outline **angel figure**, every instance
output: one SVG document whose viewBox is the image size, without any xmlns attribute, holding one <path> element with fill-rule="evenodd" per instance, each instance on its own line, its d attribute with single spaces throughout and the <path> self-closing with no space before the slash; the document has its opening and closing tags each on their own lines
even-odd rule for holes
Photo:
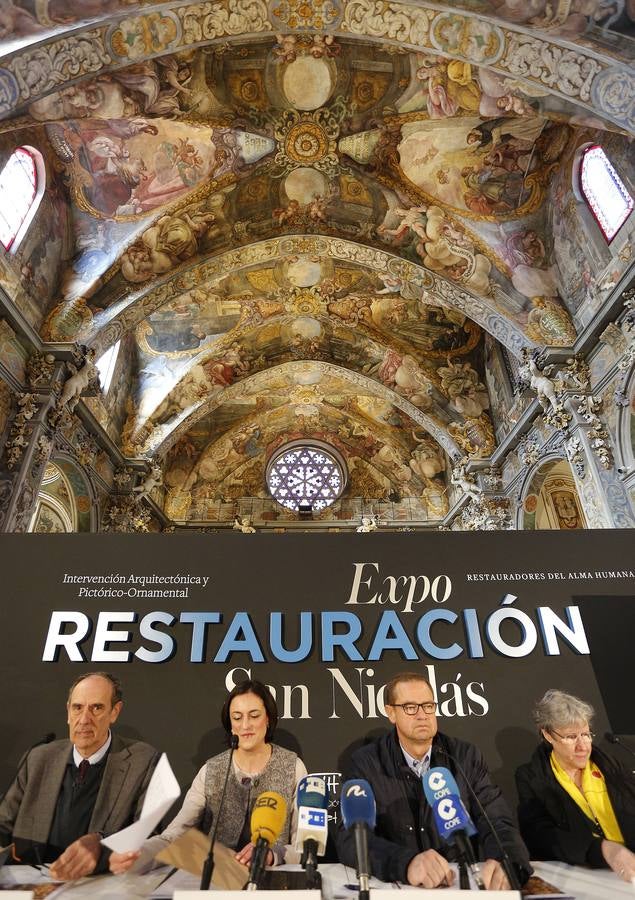
<svg viewBox="0 0 635 900">
<path fill-rule="evenodd" d="M 161 486 L 163 482 L 163 477 L 161 468 L 159 465 L 155 464 L 142 482 L 133 488 L 133 491 L 139 495 L 137 499 L 148 498 L 155 488 Z"/>
<path fill-rule="evenodd" d="M 361 516 L 361 523 L 356 529 L 356 533 L 369 533 L 378 529 L 377 520 L 375 515 L 370 516 Z"/>
<path fill-rule="evenodd" d="M 391 229 L 383 224 L 377 227 L 378 233 L 393 236 L 400 239 L 410 230 L 424 241 L 429 239 L 426 229 L 427 219 L 427 206 L 419 206 L 417 207 L 403 208 L 395 207 L 393 211 L 395 215 L 399 217 L 400 221 L 396 228 Z"/>
<path fill-rule="evenodd" d="M 242 517 L 236 516 L 234 520 L 233 530 L 237 530 L 245 534 L 249 534 L 256 533 L 256 529 L 252 525 L 249 517 L 242 519 Z"/>
<path fill-rule="evenodd" d="M 73 366 L 75 370 L 73 374 L 65 381 L 59 403 L 60 408 L 66 406 L 70 412 L 73 412 L 84 390 L 86 390 L 90 383 L 97 375 L 97 371 L 93 361 L 95 356 L 95 349 L 91 349 L 87 352 L 85 360 L 79 369 Z"/>
<path fill-rule="evenodd" d="M 480 501 L 483 490 L 481 486 L 477 484 L 473 477 L 466 474 L 464 465 L 459 465 L 452 470 L 451 479 L 451 483 L 462 488 L 463 492 L 473 500 Z"/>
<path fill-rule="evenodd" d="M 541 372 L 532 356 L 530 357 L 524 367 L 526 375 L 529 375 L 529 385 L 532 390 L 536 392 L 538 400 L 543 410 L 547 412 L 550 406 L 554 411 L 558 409 L 560 405 L 556 392 L 556 387 L 554 381 L 549 376 L 554 369 L 553 365 L 546 366 Z"/>
<path fill-rule="evenodd" d="M 276 60 L 281 62 L 288 63 L 295 61 L 298 51 L 298 40 L 296 36 L 291 34 L 276 34 L 277 43 L 273 49 L 273 55 Z"/>
</svg>

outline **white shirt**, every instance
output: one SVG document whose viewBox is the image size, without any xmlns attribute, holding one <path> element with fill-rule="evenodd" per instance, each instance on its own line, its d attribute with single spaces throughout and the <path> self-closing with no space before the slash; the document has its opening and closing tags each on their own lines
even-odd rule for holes
<svg viewBox="0 0 635 900">
<path fill-rule="evenodd" d="M 99 763 L 107 753 L 112 741 L 112 736 L 109 729 L 107 740 L 97 751 L 87 758 L 87 761 L 92 765 Z M 75 766 L 79 767 L 80 763 L 85 759 L 73 744 L 73 758 Z"/>
<path fill-rule="evenodd" d="M 408 753 L 400 743 L 401 750 L 409 767 L 419 778 L 426 772 L 427 772 L 430 766 L 431 756 L 431 747 L 420 761 L 418 760 Z"/>
</svg>

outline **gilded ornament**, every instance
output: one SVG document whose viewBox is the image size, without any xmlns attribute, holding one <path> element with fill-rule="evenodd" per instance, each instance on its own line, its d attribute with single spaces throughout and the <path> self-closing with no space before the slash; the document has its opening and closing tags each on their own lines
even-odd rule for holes
<svg viewBox="0 0 635 900">
<path fill-rule="evenodd" d="M 285 26 L 291 30 L 310 29 L 323 29 L 334 26 L 341 14 L 341 4 L 332 0 L 272 0 L 269 6 L 271 16 L 274 22 L 274 28 Z"/>
<path fill-rule="evenodd" d="M 289 310 L 299 315 L 323 315 L 325 311 L 325 304 L 323 300 L 315 291 L 307 290 L 301 290 L 294 293 L 291 297 L 289 303 Z"/>
<path fill-rule="evenodd" d="M 41 334 L 45 340 L 63 342 L 75 340 L 88 334 L 91 328 L 93 320 L 93 315 L 84 297 L 79 297 L 72 300 L 63 302 L 54 307 L 46 320 Z"/>
<path fill-rule="evenodd" d="M 497 61 L 503 51 L 505 42 L 502 29 L 479 18 L 453 13 L 442 13 L 434 19 L 430 32 L 431 43 L 435 48 L 448 55 L 461 57 L 467 61 L 484 65 L 491 65 Z"/>
<path fill-rule="evenodd" d="M 495 438 L 493 426 L 487 414 L 483 413 L 477 418 L 467 416 L 464 423 L 451 423 L 447 429 L 449 434 L 468 457 L 477 458 L 484 458 L 491 455 L 495 448 Z"/>
<path fill-rule="evenodd" d="M 278 144 L 278 151 L 274 159 L 274 165 L 279 171 L 279 175 L 286 175 L 298 166 L 310 166 L 332 177 L 342 169 L 337 152 L 337 142 L 341 121 L 347 113 L 346 104 L 343 97 L 339 97 L 326 109 L 322 108 L 311 112 L 302 112 L 295 110 L 285 110 L 274 124 L 274 134 Z"/>
<path fill-rule="evenodd" d="M 174 47 L 180 38 L 181 26 L 177 16 L 170 12 L 159 13 L 154 12 L 125 19 L 109 30 L 106 41 L 114 55 L 134 62 L 149 56 L 167 52 Z"/>
<path fill-rule="evenodd" d="M 571 346 L 575 341 L 577 336 L 575 328 L 568 312 L 559 302 L 545 297 L 534 297 L 532 300 L 533 308 L 528 316 L 526 330 L 528 337 L 537 342 L 553 346 Z"/>
<path fill-rule="evenodd" d="M 329 142 L 324 130 L 321 126 L 313 122 L 301 122 L 290 129 L 285 138 L 284 149 L 289 158 L 304 165 L 309 164 L 314 164 L 323 159 L 329 149 Z"/>
</svg>

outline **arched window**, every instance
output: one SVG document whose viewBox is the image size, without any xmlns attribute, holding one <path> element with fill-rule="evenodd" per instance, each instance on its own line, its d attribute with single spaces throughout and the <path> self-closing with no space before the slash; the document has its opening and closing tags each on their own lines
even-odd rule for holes
<svg viewBox="0 0 635 900">
<path fill-rule="evenodd" d="M 316 442 L 306 443 L 300 441 L 285 445 L 268 463 L 266 475 L 267 486 L 272 497 L 283 507 L 299 512 L 320 512 L 340 497 L 346 484 L 346 475 L 343 461 L 335 448 Z"/>
<path fill-rule="evenodd" d="M 5 250 L 16 249 L 19 242 L 26 232 L 44 192 L 44 168 L 41 156 L 34 148 L 22 146 L 14 151 L 0 173 L 0 242 Z"/>
<path fill-rule="evenodd" d="M 600 145 L 591 145 L 583 149 L 580 161 L 580 191 L 597 222 L 607 242 L 611 242 L 634 208 L 635 202 L 608 159 Z"/>
<path fill-rule="evenodd" d="M 95 364 L 99 374 L 100 386 L 104 396 L 108 393 L 114 372 L 121 341 L 119 340 L 114 344 L 97 360 Z"/>
</svg>

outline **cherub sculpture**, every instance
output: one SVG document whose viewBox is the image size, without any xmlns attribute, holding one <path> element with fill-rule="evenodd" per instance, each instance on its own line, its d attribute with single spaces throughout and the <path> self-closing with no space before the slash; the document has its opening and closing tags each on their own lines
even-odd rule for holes
<svg viewBox="0 0 635 900">
<path fill-rule="evenodd" d="M 142 482 L 133 489 L 139 495 L 138 499 L 149 497 L 152 491 L 163 483 L 163 479 L 161 467 L 157 464 L 154 464 L 150 472 Z"/>
<path fill-rule="evenodd" d="M 459 465 L 452 470 L 451 479 L 451 483 L 462 488 L 463 492 L 469 496 L 473 500 L 480 501 L 483 489 L 476 482 L 473 477 L 467 474 L 463 465 Z"/>
<path fill-rule="evenodd" d="M 361 524 L 356 528 L 356 533 L 369 533 L 378 529 L 376 515 L 372 515 L 370 516 L 362 516 L 361 520 Z"/>
<path fill-rule="evenodd" d="M 236 516 L 234 520 L 233 530 L 237 530 L 245 534 L 249 534 L 256 533 L 256 530 L 251 524 L 249 516 L 244 519 L 240 517 Z"/>
<path fill-rule="evenodd" d="M 62 391 L 59 404 L 62 407 L 66 406 L 71 413 L 74 410 L 84 390 L 86 390 L 90 383 L 97 375 L 97 371 L 93 361 L 95 354 L 95 350 L 89 349 L 83 363 L 79 368 L 73 367 L 76 371 L 65 382 Z"/>
<path fill-rule="evenodd" d="M 529 375 L 529 387 L 536 392 L 538 400 L 543 410 L 547 412 L 550 406 L 555 411 L 559 406 L 559 402 L 557 397 L 555 384 L 549 376 L 553 370 L 554 366 L 547 366 L 541 371 L 538 367 L 534 359 L 530 357 L 527 363 L 527 367 Z"/>
</svg>

